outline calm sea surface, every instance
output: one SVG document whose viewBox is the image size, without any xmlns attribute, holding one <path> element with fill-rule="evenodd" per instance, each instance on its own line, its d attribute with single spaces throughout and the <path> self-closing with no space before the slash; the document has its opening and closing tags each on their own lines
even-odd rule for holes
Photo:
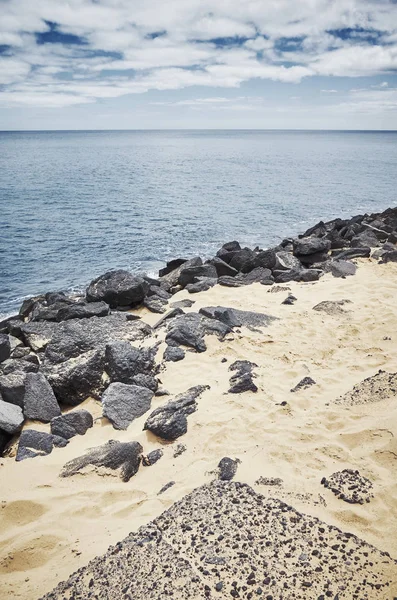
<svg viewBox="0 0 397 600">
<path fill-rule="evenodd" d="M 224 242 L 234 239 L 251 246 L 269 246 L 287 236 L 299 233 L 318 220 L 382 210 L 397 204 L 397 133 L 367 132 L 212 131 L 123 131 L 117 132 L 0 132 L 0 316 L 15 311 L 24 297 L 51 290 L 78 288 L 107 270 L 119 267 L 153 273 L 168 259 L 180 256 L 211 256 Z"/>
</svg>

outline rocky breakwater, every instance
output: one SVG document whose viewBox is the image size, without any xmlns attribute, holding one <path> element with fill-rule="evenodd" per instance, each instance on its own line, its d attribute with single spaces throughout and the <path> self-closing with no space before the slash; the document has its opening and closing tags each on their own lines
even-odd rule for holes
<svg viewBox="0 0 397 600">
<path fill-rule="evenodd" d="M 354 275 L 357 267 L 353 259 L 370 257 L 382 262 L 397 261 L 397 209 L 393 208 L 378 214 L 356 216 L 348 220 L 338 219 L 319 223 L 296 238 L 285 239 L 276 247 L 268 249 L 244 248 L 236 241 L 224 244 L 213 258 L 203 261 L 200 257 L 174 259 L 160 270 L 158 279 L 132 274 L 123 270 L 110 271 L 92 281 L 82 297 L 72 297 L 62 292 L 51 292 L 24 301 L 18 315 L 0 323 L 0 453 L 6 452 L 8 446 L 20 435 L 17 461 L 49 453 L 55 447 L 64 447 L 72 436 L 84 434 L 92 425 L 92 417 L 83 410 L 67 414 L 64 409 L 76 407 L 89 397 L 102 401 L 103 415 L 118 429 L 125 429 L 132 421 L 150 410 L 152 398 L 163 393 L 158 377 L 163 363 L 156 360 L 159 332 L 164 330 L 167 347 L 162 361 L 183 361 L 186 349 L 198 352 L 206 351 L 205 336 L 214 334 L 221 340 L 238 327 L 266 327 L 274 317 L 222 307 L 208 307 L 197 312 L 184 312 L 183 308 L 192 306 L 193 301 L 183 300 L 170 309 L 170 299 L 183 288 L 193 295 L 216 285 L 239 287 L 257 283 L 268 286 L 294 281 L 314 282 L 327 272 L 338 278 Z M 151 415 L 144 426 L 159 435 L 162 430 L 164 439 L 174 439 L 187 429 L 186 417 L 194 408 L 198 390 L 203 393 L 202 385 L 184 398 L 177 398 Z M 153 328 L 130 311 L 142 307 L 156 313 L 166 313 Z M 256 391 L 250 369 L 246 372 L 237 371 L 231 384 Z M 51 432 L 24 430 L 26 421 L 49 423 Z M 142 447 L 129 448 L 133 456 Z M 113 457 L 116 448 L 113 444 L 108 450 Z"/>
</svg>

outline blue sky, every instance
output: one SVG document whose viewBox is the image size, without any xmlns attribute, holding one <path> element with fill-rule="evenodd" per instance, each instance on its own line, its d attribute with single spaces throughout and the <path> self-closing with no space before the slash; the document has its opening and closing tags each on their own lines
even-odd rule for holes
<svg viewBox="0 0 397 600">
<path fill-rule="evenodd" d="M 45 129 L 240 128 L 397 129 L 397 0 L 218 0 L 43 0 L 0 0 L 0 129 Z"/>
</svg>

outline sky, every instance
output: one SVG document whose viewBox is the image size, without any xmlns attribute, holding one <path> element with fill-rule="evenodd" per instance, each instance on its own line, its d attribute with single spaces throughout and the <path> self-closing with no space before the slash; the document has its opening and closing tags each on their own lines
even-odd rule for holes
<svg viewBox="0 0 397 600">
<path fill-rule="evenodd" d="M 0 130 L 229 128 L 248 129 L 397 129 L 397 0 L 0 0 Z"/>
</svg>

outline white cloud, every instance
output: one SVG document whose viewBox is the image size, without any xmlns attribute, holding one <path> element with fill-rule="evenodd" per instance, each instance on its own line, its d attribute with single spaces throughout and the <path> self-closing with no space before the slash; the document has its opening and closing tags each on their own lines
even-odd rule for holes
<svg viewBox="0 0 397 600">
<path fill-rule="evenodd" d="M 302 79 L 314 76 L 360 77 L 390 73 L 397 68 L 397 4 L 384 0 L 247 0 L 170 0 L 166 3 L 162 0 L 71 0 L 65 1 L 43 0 L 9 0 L 1 5 L 0 44 L 9 48 L 0 55 L 0 82 L 3 86 L 3 102 L 20 104 L 22 95 L 27 94 L 24 103 L 53 106 L 61 106 L 153 90 L 172 90 L 194 86 L 234 88 L 251 79 L 267 79 L 289 83 L 299 83 Z M 36 34 L 50 31 L 47 22 L 57 23 L 57 32 L 81 37 L 85 45 L 55 43 L 39 44 Z M 350 35 L 332 35 L 332 31 L 349 29 Z M 331 87 L 322 93 L 336 93 Z M 379 84 L 386 89 L 387 81 Z M 282 38 L 296 38 L 289 41 Z"/>
</svg>

